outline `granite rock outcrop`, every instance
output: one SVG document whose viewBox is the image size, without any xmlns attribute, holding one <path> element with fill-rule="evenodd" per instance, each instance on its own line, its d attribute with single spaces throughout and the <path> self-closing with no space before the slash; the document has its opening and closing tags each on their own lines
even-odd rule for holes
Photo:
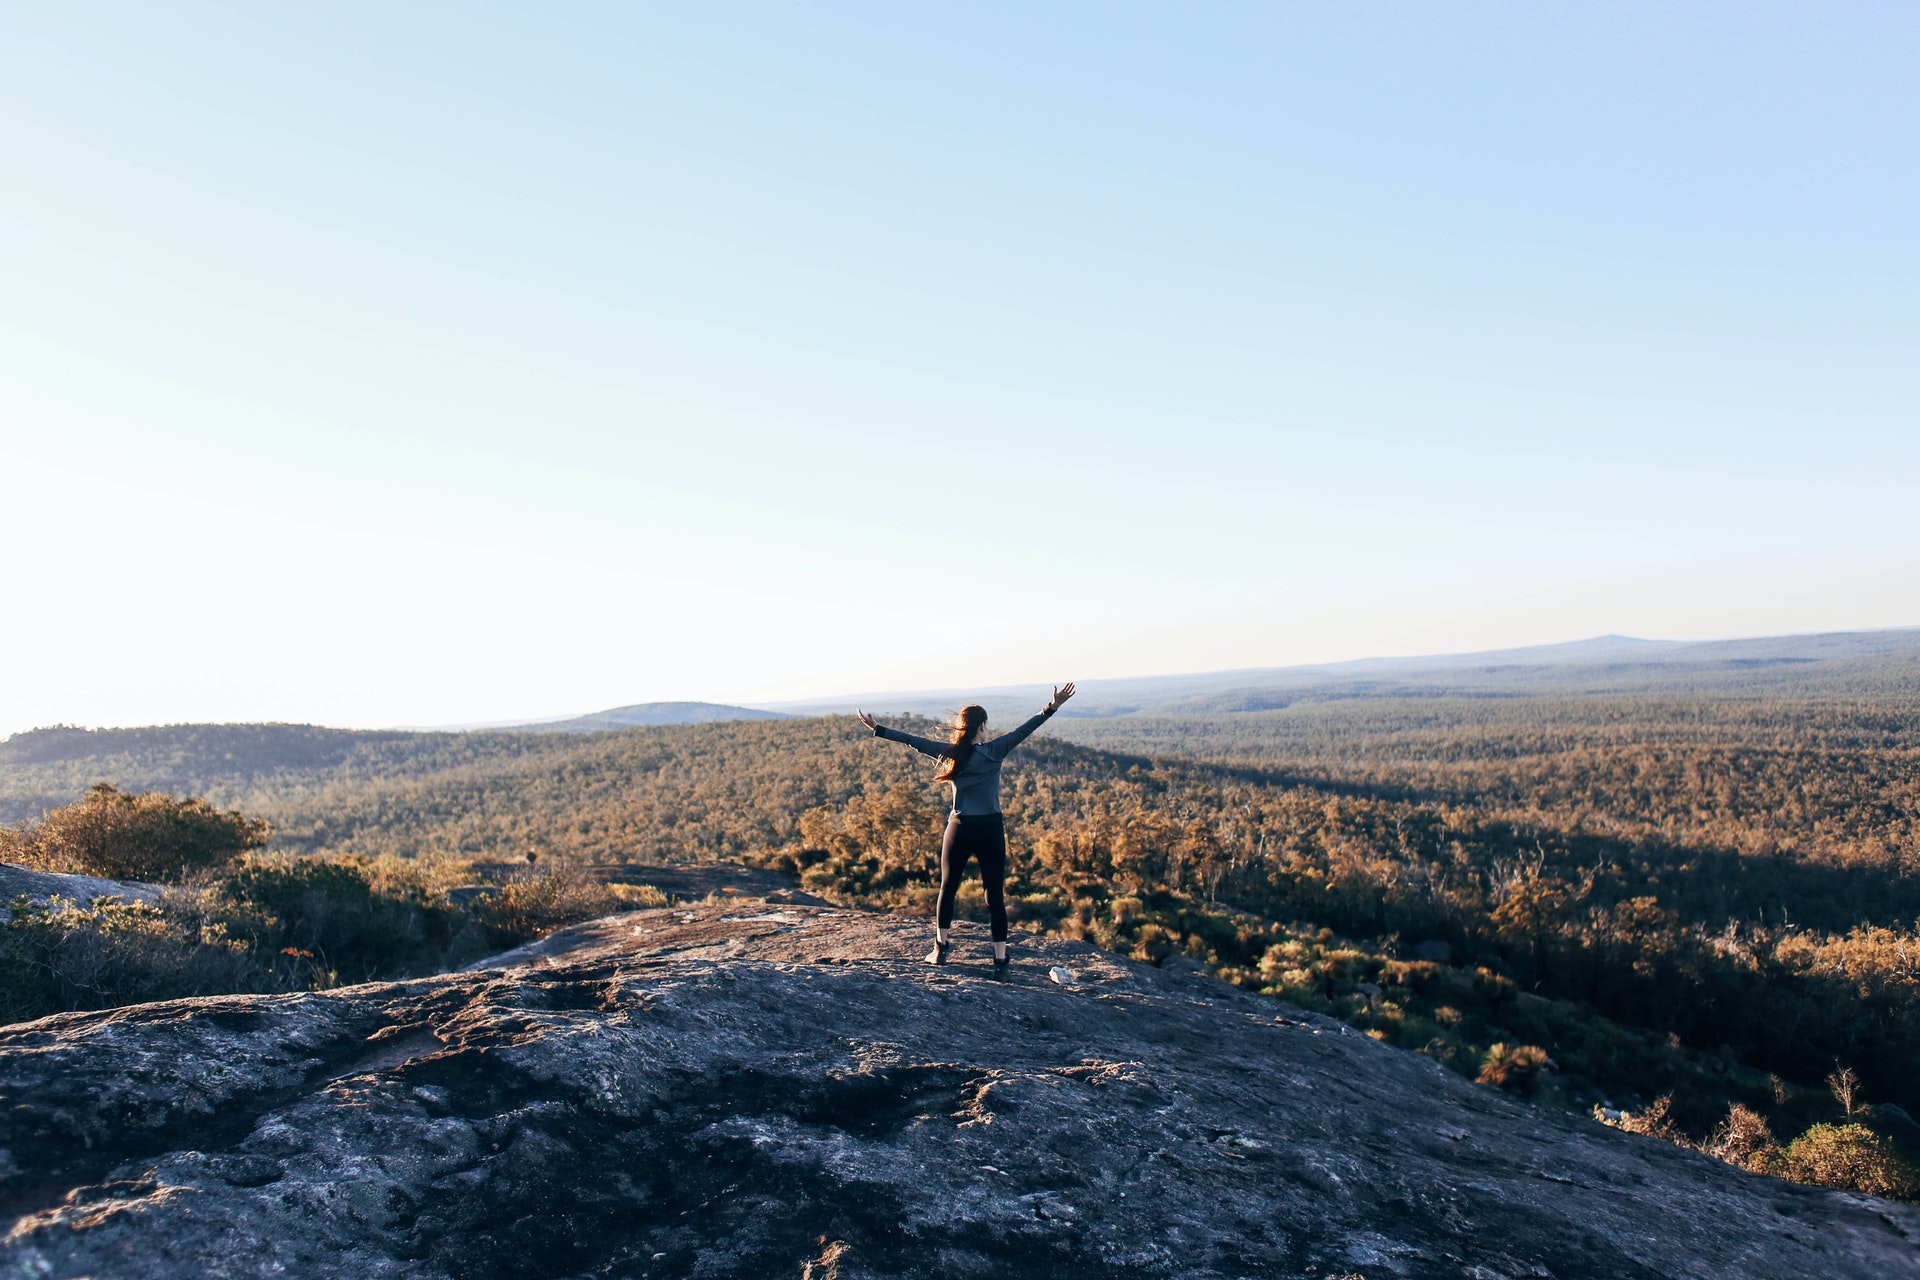
<svg viewBox="0 0 1920 1280">
<path fill-rule="evenodd" d="M 620 915 L 575 928 L 468 972 L 310 994 L 178 1000 L 0 1027 L 0 1277 L 447 1277 L 524 1280 L 570 1277 L 1316 1277 L 1602 1280 L 1642 1277 L 1920 1277 L 1920 1209 L 1756 1177 L 1684 1149 L 1513 1100 L 1341 1026 L 1187 972 L 1165 972 L 1057 939 L 1019 938 L 1011 981 L 993 982 L 982 942 L 964 937 L 951 966 L 926 966 L 924 923 L 808 905 L 750 900 Z"/>
</svg>

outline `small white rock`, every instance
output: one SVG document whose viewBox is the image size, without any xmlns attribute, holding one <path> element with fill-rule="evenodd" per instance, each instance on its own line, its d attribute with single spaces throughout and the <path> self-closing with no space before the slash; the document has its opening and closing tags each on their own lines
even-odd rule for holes
<svg viewBox="0 0 1920 1280">
<path fill-rule="evenodd" d="M 1053 982 L 1062 985 L 1073 985 L 1075 980 L 1073 974 L 1068 970 L 1060 966 L 1053 966 L 1049 968 L 1048 975 Z"/>
</svg>

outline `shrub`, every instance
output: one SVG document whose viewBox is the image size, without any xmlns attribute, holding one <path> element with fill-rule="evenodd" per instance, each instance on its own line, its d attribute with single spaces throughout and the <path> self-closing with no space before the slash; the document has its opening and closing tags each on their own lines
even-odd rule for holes
<svg viewBox="0 0 1920 1280">
<path fill-rule="evenodd" d="M 1609 1113 L 1605 1108 L 1596 1106 L 1593 1112 L 1594 1118 L 1606 1125 L 1626 1131 L 1675 1142 L 1681 1145 L 1690 1145 L 1683 1134 L 1674 1123 L 1670 1115 L 1673 1099 L 1671 1093 L 1657 1098 L 1640 1112 Z"/>
<path fill-rule="evenodd" d="M 1779 1150 L 1770 1126 L 1765 1117 L 1743 1104 L 1735 1103 L 1730 1106 L 1727 1116 L 1708 1136 L 1701 1148 L 1705 1153 L 1732 1164 L 1762 1172 Z"/>
<path fill-rule="evenodd" d="M 355 980 L 433 970 L 447 965 L 467 919 L 432 890 L 422 872 L 406 864 L 380 867 L 360 858 L 327 860 L 276 855 L 247 857 L 216 884 L 224 926 L 265 955 L 313 958 L 318 973 Z"/>
<path fill-rule="evenodd" d="M 11 917 L 0 930 L 0 1023 L 32 1018 L 63 1010 L 107 1008 L 134 1002 L 275 988 L 272 977 L 251 960 L 246 943 L 226 937 L 218 927 L 203 929 L 177 901 L 164 897 L 158 905 L 130 904 L 105 896 L 84 907 L 60 898 L 41 906 L 19 897 L 10 904 Z"/>
<path fill-rule="evenodd" d="M 160 791 L 129 795 L 105 783 L 95 784 L 81 801 L 47 813 L 40 823 L 8 835 L 6 856 L 38 869 L 144 881 L 176 880 L 192 872 L 221 867 L 245 852 L 262 846 L 272 832 L 268 824 L 233 811 L 221 812 L 200 799 L 177 800 Z"/>
<path fill-rule="evenodd" d="M 1519 1092 L 1532 1092 L 1540 1076 L 1550 1066 L 1546 1050 L 1534 1045 L 1511 1045 L 1505 1042 L 1496 1042 L 1489 1047 L 1477 1077 L 1479 1083 Z"/>
<path fill-rule="evenodd" d="M 657 908 L 671 905 L 673 898 L 664 891 L 651 884 L 636 884 L 621 882 L 615 882 L 608 885 L 609 890 L 626 908 Z"/>
<path fill-rule="evenodd" d="M 21 897 L 11 904 L 11 918 L 0 922 L 0 1022 L 195 995 L 322 989 L 339 983 L 441 971 L 564 925 L 627 908 L 622 896 L 575 872 L 528 874 L 466 908 L 449 903 L 442 891 L 448 870 L 391 859 L 319 859 L 251 854 L 217 881 L 194 889 L 169 889 L 152 905 L 128 905 L 106 896 L 85 909 L 59 899 L 43 907 Z M 663 905 L 667 897 L 651 885 L 626 890 L 643 905 Z"/>
<path fill-rule="evenodd" d="M 1136 944 L 1130 953 L 1132 958 L 1139 961 L 1158 964 L 1174 953 L 1177 940 L 1170 931 L 1158 924 L 1146 924 L 1136 932 Z"/>
<path fill-rule="evenodd" d="M 550 930 L 628 909 L 619 896 L 600 882 L 576 872 L 561 870 L 533 878 L 512 882 L 475 904 L 476 915 L 484 922 L 495 945 L 508 945 L 529 940 Z"/>
<path fill-rule="evenodd" d="M 1862 1124 L 1821 1124 L 1811 1127 L 1765 1163 L 1764 1172 L 1799 1182 L 1903 1200 L 1920 1200 L 1920 1168 L 1896 1151 L 1886 1139 Z"/>
</svg>

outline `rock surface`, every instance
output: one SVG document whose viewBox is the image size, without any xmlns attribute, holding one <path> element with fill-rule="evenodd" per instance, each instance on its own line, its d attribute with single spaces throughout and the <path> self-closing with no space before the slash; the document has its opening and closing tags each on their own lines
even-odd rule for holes
<svg viewBox="0 0 1920 1280">
<path fill-rule="evenodd" d="M 1517 1102 L 1323 1020 L 1195 975 L 1158 971 L 1069 943 L 1019 938 L 1012 980 L 996 984 L 972 938 L 944 970 L 922 965 L 923 923 L 752 900 L 609 917 L 479 971 L 302 996 L 208 998 L 49 1018 L 0 1030 L 0 1194 L 6 1206 L 0 1277 L 799 1277 L 816 1280 L 887 1276 L 1632 1278 L 1920 1277 L 1920 1210 L 1758 1178 L 1673 1146 Z"/>
<path fill-rule="evenodd" d="M 24 896 L 36 904 L 45 905 L 54 897 L 68 899 L 83 907 L 90 905 L 96 898 L 114 896 L 128 902 L 152 902 L 161 895 L 162 886 L 140 882 L 114 880 L 94 876 L 36 871 L 9 863 L 0 863 L 0 923 L 10 918 L 11 913 L 5 905 L 15 898 Z"/>
</svg>

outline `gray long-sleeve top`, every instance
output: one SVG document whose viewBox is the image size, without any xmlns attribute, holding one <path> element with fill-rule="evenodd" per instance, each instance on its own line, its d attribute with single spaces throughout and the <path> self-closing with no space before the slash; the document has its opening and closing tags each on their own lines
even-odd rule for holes
<svg viewBox="0 0 1920 1280">
<path fill-rule="evenodd" d="M 990 741 L 978 743 L 964 768 L 956 770 L 950 781 L 953 787 L 953 813 L 962 816 L 979 816 L 1000 814 L 999 783 L 1002 763 L 1009 754 L 1052 715 L 1052 708 L 1038 713 L 1013 730 Z M 944 756 L 950 745 L 878 725 L 873 731 L 876 736 L 908 745 L 922 754 L 933 757 Z"/>
</svg>

